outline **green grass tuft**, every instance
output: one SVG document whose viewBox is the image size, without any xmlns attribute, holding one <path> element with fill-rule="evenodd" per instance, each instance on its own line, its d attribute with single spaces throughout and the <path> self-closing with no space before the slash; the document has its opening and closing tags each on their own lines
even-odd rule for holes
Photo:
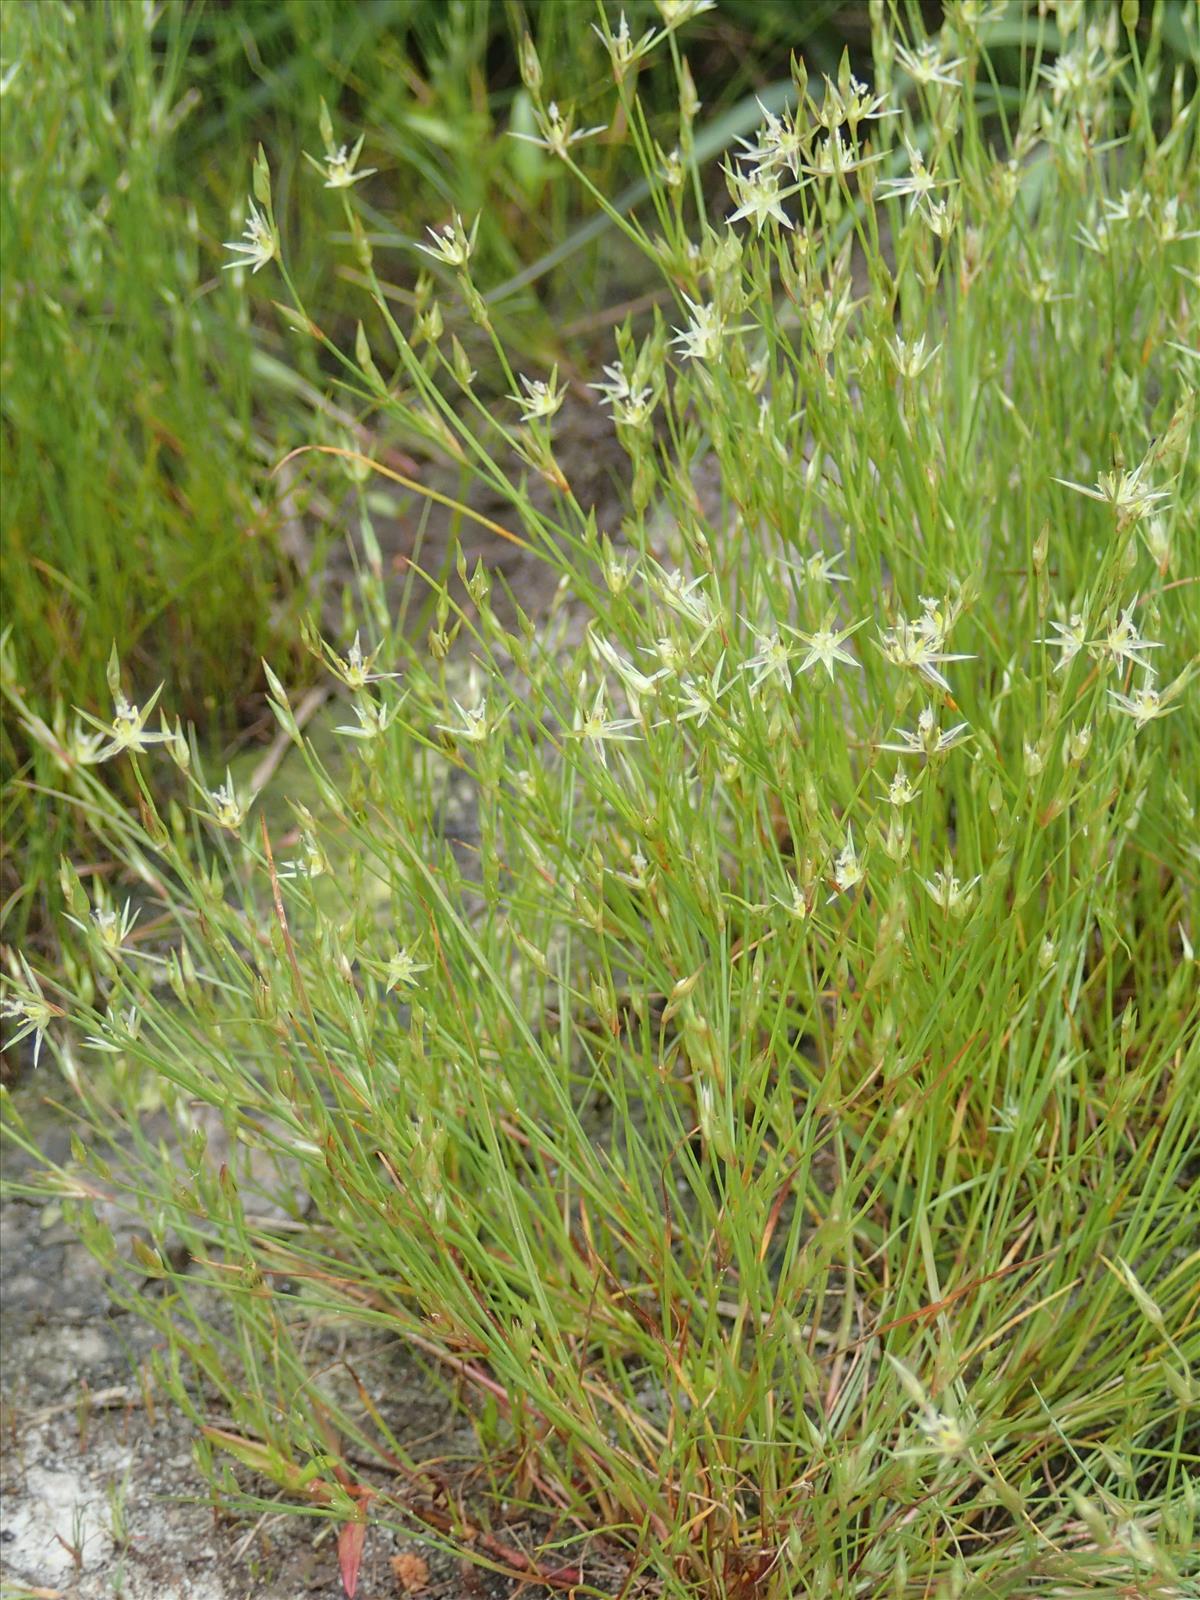
<svg viewBox="0 0 1200 1600">
<path fill-rule="evenodd" d="M 377 437 L 415 442 L 464 484 L 430 503 L 477 522 L 472 485 L 504 503 L 489 528 L 546 564 L 554 597 L 534 616 L 494 564 L 413 565 L 398 596 L 379 558 L 365 464 L 309 451 L 295 469 L 314 492 L 356 476 L 357 609 L 344 638 L 309 639 L 337 692 L 336 726 L 315 738 L 299 727 L 287 663 L 268 673 L 269 705 L 291 748 L 277 782 L 291 814 L 209 764 L 182 734 L 150 743 L 144 677 L 109 666 L 113 707 L 58 780 L 127 881 L 108 889 L 63 865 L 70 968 L 58 976 L 15 961 L 5 1009 L 65 1078 L 80 1131 L 70 1162 L 41 1175 L 111 1273 L 115 1296 L 163 1334 L 151 1377 L 196 1423 L 198 1464 L 223 1505 L 332 1519 L 349 1575 L 360 1525 L 423 1529 L 494 1569 L 584 1594 L 956 1596 L 1192 1593 L 1197 1561 L 1200 1004 L 1196 965 L 1200 492 L 1194 443 L 1198 200 L 1195 17 L 1174 7 L 1038 8 L 960 0 L 933 38 L 873 3 L 869 87 L 844 64 L 822 83 L 797 62 L 793 100 L 726 158 L 726 197 L 693 156 L 705 132 L 684 60 L 689 6 L 668 7 L 646 55 L 674 74 L 679 109 L 668 144 L 630 60 L 652 18 L 615 43 L 612 103 L 554 110 L 555 56 L 521 56 L 532 136 L 654 277 L 659 305 L 629 316 L 592 372 L 624 452 L 623 517 L 603 527 L 573 490 L 562 398 L 577 376 L 506 347 L 469 211 L 413 307 L 388 292 L 357 185 L 334 194 L 366 315 L 343 335 L 313 315 L 269 151 L 254 168 L 264 267 L 295 334 L 295 367 L 337 373 L 338 399 Z M 412 1453 L 381 1381 L 344 1382 L 328 1336 L 409 1342 L 455 1389 L 476 1430 L 479 1458 L 459 1476 Z M 595 127 L 642 168 L 646 198 L 619 208 L 573 134 Z M 138 804 L 122 807 L 97 767 L 123 762 Z M 537 1516 L 539 1548 L 516 1550 L 505 1517 Z M 95 1209 L 102 1199 L 137 1227 L 129 1248 Z M 37 1155 L 7 1095 L 7 1133 Z M 331 149 L 358 137 L 333 116 Z"/>
</svg>

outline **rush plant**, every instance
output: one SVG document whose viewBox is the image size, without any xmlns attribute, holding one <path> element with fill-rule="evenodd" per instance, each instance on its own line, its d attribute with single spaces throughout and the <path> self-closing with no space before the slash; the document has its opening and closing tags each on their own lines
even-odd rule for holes
<svg viewBox="0 0 1200 1600">
<path fill-rule="evenodd" d="M 297 290 L 265 156 L 254 167 L 254 249 L 298 338 L 313 340 L 360 414 L 417 433 L 508 506 L 502 517 L 457 509 L 551 568 L 555 597 L 535 615 L 489 566 L 412 571 L 399 601 L 364 546 L 357 634 L 313 643 L 343 695 L 335 756 L 300 730 L 283 675 L 268 671 L 271 709 L 292 747 L 278 783 L 311 796 L 282 824 L 269 799 L 217 780 L 172 718 L 171 689 L 112 670 L 113 713 L 82 724 L 60 784 L 127 871 L 119 891 L 61 869 L 76 942 L 70 983 L 15 960 L 5 1008 L 65 1082 L 79 1127 L 72 1160 L 41 1175 L 111 1272 L 115 1296 L 162 1332 L 152 1376 L 194 1420 L 198 1465 L 224 1503 L 335 1520 L 348 1590 L 374 1526 L 423 1529 L 499 1571 L 584 1595 L 910 1597 L 1193 1592 L 1198 1546 L 1200 1003 L 1196 971 L 1200 493 L 1193 435 L 1197 360 L 1197 102 L 1195 12 L 1160 6 L 949 4 L 939 34 L 872 0 L 872 66 L 814 82 L 796 59 L 793 96 L 726 157 L 727 205 L 714 206 L 695 157 L 699 110 L 682 36 L 704 0 L 661 0 L 653 28 L 599 17 L 616 83 L 607 113 L 555 100 L 555 61 L 522 53 L 534 145 L 564 168 L 660 276 L 669 309 L 624 323 L 590 378 L 628 459 L 623 520 L 601 527 L 560 460 L 564 372 L 513 368 L 474 270 L 475 218 L 457 218 L 428 243 L 434 275 L 416 324 L 393 311 L 350 182 L 337 187 L 356 268 L 371 290 L 356 341 L 325 339 Z M 412 1451 L 389 1404 L 385 1362 L 365 1382 L 330 1354 L 329 1336 L 407 1343 L 456 1386 L 480 1451 L 462 1481 Z M 647 199 L 626 212 L 576 163 L 580 144 L 622 130 L 644 166 Z M 649 58 L 673 63 L 679 115 L 666 143 L 644 114 L 637 79 Z M 314 161 L 349 173 L 356 135 L 330 119 Z M 470 317 L 495 375 L 480 379 L 439 304 Z M 96 772 L 103 760 L 128 762 L 139 806 L 123 810 Z M 191 803 L 161 803 L 159 772 L 179 770 Z M 345 470 L 345 452 L 299 457 L 312 475 Z M 505 1532 L 513 1516 L 536 1517 L 536 1549 Z M 160 1107 L 173 1137 L 149 1133 L 145 1108 Z M 10 1108 L 9 1136 L 37 1151 Z"/>
</svg>

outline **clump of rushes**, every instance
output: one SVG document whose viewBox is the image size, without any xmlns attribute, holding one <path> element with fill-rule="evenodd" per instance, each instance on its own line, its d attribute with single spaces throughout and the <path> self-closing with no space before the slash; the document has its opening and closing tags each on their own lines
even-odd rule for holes
<svg viewBox="0 0 1200 1600">
<path fill-rule="evenodd" d="M 8 1009 L 75 1089 L 82 1132 L 70 1162 L 43 1175 L 112 1274 L 115 1294 L 164 1335 L 152 1375 L 196 1421 L 198 1463 L 228 1506 L 286 1505 L 336 1522 L 348 1590 L 374 1526 L 424 1529 L 498 1570 L 583 1594 L 954 1596 L 1025 1592 L 1186 1594 L 1197 1579 L 1200 1008 L 1196 966 L 1200 491 L 1192 442 L 1197 357 L 1195 17 L 1188 9 L 951 3 L 939 35 L 914 35 L 872 0 L 873 76 L 811 83 L 797 61 L 794 98 L 728 165 L 729 215 L 708 213 L 692 156 L 697 105 L 680 29 L 702 6 L 674 0 L 653 36 L 607 21 L 622 128 L 643 159 L 651 196 L 629 216 L 592 197 L 661 272 L 677 310 L 621 329 L 596 381 L 630 461 L 628 516 L 600 530 L 557 457 L 557 372 L 514 372 L 496 339 L 503 388 L 484 393 L 460 346 L 431 324 L 419 352 L 375 285 L 387 346 L 327 347 L 366 406 L 442 442 L 511 506 L 502 526 L 562 574 L 553 604 L 536 621 L 497 604 L 482 566 L 453 586 L 428 575 L 434 626 L 418 646 L 392 631 L 371 561 L 363 562 L 362 636 L 321 651 L 350 700 L 337 760 L 317 755 L 273 673 L 270 703 L 316 796 L 285 835 L 163 721 L 160 750 L 138 720 L 155 685 L 114 682 L 115 716 L 62 778 L 129 869 L 140 917 L 91 902 L 69 866 L 63 888 L 84 937 L 70 984 L 15 958 Z M 314 1330 L 328 1325 L 411 1344 L 453 1380 L 480 1427 L 481 1467 L 450 1489 L 411 1458 L 388 1410 L 388 1378 L 345 1384 Z M 597 114 L 550 103 L 554 65 L 524 51 L 541 143 L 569 169 Z M 434 239 L 444 290 L 492 335 L 467 217 Z M 661 52 L 675 63 L 681 108 L 669 158 L 641 112 L 637 70 Z M 311 338 L 321 337 L 296 294 L 262 163 L 255 177 L 264 262 Z M 132 764 L 141 806 L 126 815 L 95 776 L 105 758 Z M 176 1124 L 183 1160 L 143 1133 L 138 1112 L 152 1093 Z M 195 791 L 191 810 L 156 803 L 156 768 L 174 759 Z M 541 1547 L 505 1537 L 500 1505 L 538 1508 Z M 336 186 L 362 271 L 376 281 L 350 182 Z M 122 1203 L 140 1229 L 130 1256 L 93 1206 Z M 233 1139 L 220 1155 L 207 1149 L 197 1107 L 212 1107 Z M 351 173 L 331 126 L 325 168 Z M 1194 57 L 1172 68 L 1164 37 Z"/>
</svg>

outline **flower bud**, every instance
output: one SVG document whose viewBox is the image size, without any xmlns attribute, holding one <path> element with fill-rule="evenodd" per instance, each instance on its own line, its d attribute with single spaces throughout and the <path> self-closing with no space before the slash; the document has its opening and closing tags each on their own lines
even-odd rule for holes
<svg viewBox="0 0 1200 1600">
<path fill-rule="evenodd" d="M 1092 739 L 1092 730 L 1090 724 L 1083 724 L 1080 728 L 1071 730 L 1067 738 L 1067 750 L 1069 762 L 1073 765 L 1080 765 L 1088 753 Z"/>
<path fill-rule="evenodd" d="M 1042 527 L 1034 543 L 1032 550 L 1032 559 L 1035 570 L 1039 575 L 1046 565 L 1049 547 L 1049 523 L 1045 522 Z"/>
<path fill-rule="evenodd" d="M 519 49 L 519 70 L 523 83 L 531 95 L 537 100 L 543 82 L 542 67 L 532 37 L 527 33 L 523 36 Z"/>
<path fill-rule="evenodd" d="M 1161 575 L 1165 576 L 1169 570 L 1171 558 L 1171 543 L 1164 516 L 1158 515 L 1149 519 L 1142 528 L 1142 536 L 1147 550 Z"/>
<path fill-rule="evenodd" d="M 444 323 L 439 303 L 435 301 L 414 323 L 414 341 L 423 340 L 431 345 L 435 345 L 441 337 L 444 330 Z"/>
<path fill-rule="evenodd" d="M 466 352 L 456 335 L 452 335 L 451 344 L 451 367 L 457 381 L 463 389 L 469 390 L 476 376 L 475 370 L 471 366 Z"/>
<path fill-rule="evenodd" d="M 271 203 L 271 182 L 269 166 L 261 143 L 254 163 L 252 177 L 252 188 L 254 196 L 258 203 L 269 210 Z"/>
<path fill-rule="evenodd" d="M 681 121 L 689 130 L 700 110 L 701 105 L 689 64 L 685 58 L 681 61 L 679 106 Z"/>
</svg>

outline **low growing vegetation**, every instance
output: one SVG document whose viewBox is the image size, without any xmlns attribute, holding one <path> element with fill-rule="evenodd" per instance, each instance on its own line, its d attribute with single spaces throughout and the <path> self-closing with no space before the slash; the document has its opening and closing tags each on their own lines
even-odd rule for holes
<svg viewBox="0 0 1200 1600">
<path fill-rule="evenodd" d="M 532 149 L 558 164 L 654 276 L 658 303 L 617 324 L 608 355 L 580 377 L 514 356 L 492 319 L 473 215 L 456 213 L 430 233 L 415 305 L 389 294 L 357 205 L 368 150 L 330 108 L 307 181 L 333 188 L 363 302 L 358 330 L 330 337 L 295 272 L 268 151 L 256 158 L 245 235 L 229 252 L 278 302 L 298 366 L 319 364 L 368 433 L 419 440 L 461 471 L 453 518 L 543 561 L 558 584 L 537 614 L 486 562 L 411 563 L 398 590 L 377 554 L 368 493 L 396 471 L 359 441 L 305 450 L 290 465 L 315 483 L 349 471 L 362 501 L 355 613 L 343 638 L 306 637 L 337 688 L 336 755 L 298 726 L 287 662 L 267 668 L 270 708 L 289 746 L 274 802 L 219 771 L 177 722 L 171 675 L 109 661 L 111 704 L 58 735 L 24 707 L 63 798 L 122 872 L 82 875 L 64 860 L 68 978 L 12 954 L 6 1012 L 58 1075 L 79 1129 L 71 1161 L 41 1177 L 111 1272 L 114 1295 L 163 1334 L 149 1379 L 195 1421 L 197 1463 L 219 1505 L 333 1520 L 348 1592 L 373 1527 L 421 1529 L 498 1571 L 582 1595 L 898 1597 L 1194 1593 L 1200 1577 L 1200 1002 L 1198 998 L 1200 481 L 1193 442 L 1198 338 L 1197 27 L 1187 8 L 956 1 L 930 37 L 914 12 L 872 0 L 870 62 L 807 76 L 725 155 L 723 193 L 695 156 L 703 124 L 685 47 L 704 0 L 663 0 L 642 27 L 596 13 L 613 70 L 611 104 L 569 107 L 531 40 L 520 51 Z M 360 1380 L 329 1339 L 401 1340 L 455 1388 L 477 1431 L 478 1458 L 458 1466 L 409 1453 L 382 1382 Z M 608 410 L 626 462 L 623 519 L 601 526 L 559 457 L 565 395 L 585 384 Z M 643 169 L 645 198 L 622 211 L 580 161 L 588 142 L 621 139 Z M 650 63 L 675 83 L 670 117 L 638 98 Z M 131 1251 L 111 1229 L 114 1203 L 139 1225 Z M 535 1518 L 536 1547 L 505 1532 L 513 1517 Z M 136 804 L 114 799 L 111 764 L 125 768 Z M 7 1133 L 37 1152 L 10 1102 Z M 483 517 L 472 483 L 508 509 Z"/>
</svg>

